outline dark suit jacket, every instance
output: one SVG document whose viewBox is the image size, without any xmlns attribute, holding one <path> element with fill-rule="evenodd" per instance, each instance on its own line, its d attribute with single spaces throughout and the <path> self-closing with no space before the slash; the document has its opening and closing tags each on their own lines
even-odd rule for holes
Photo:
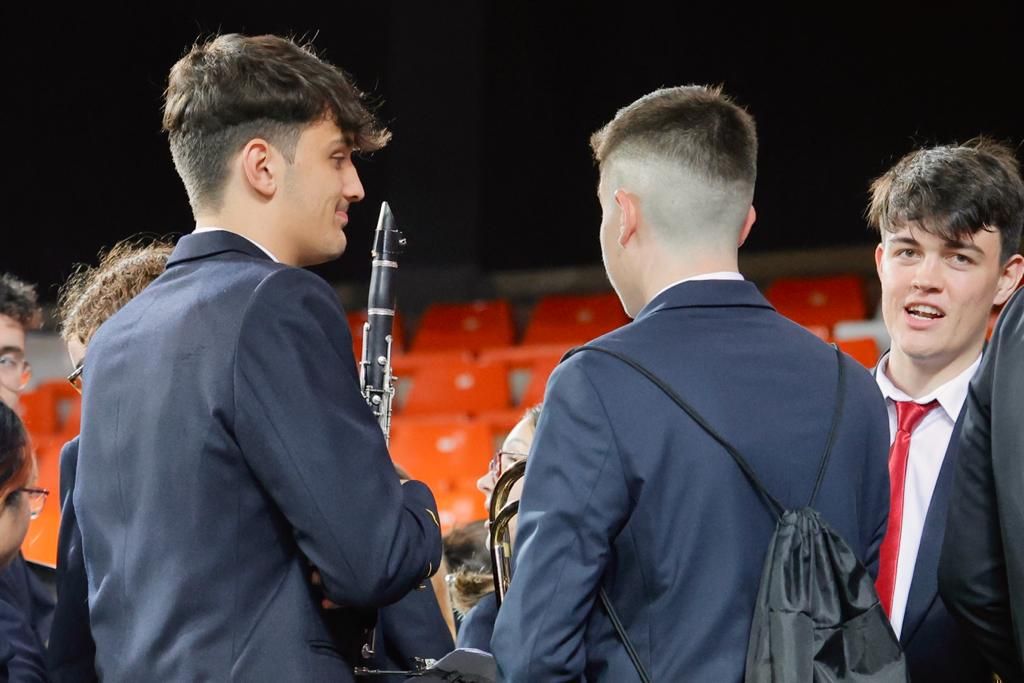
<svg viewBox="0 0 1024 683">
<path fill-rule="evenodd" d="M 964 415 L 962 410 L 952 434 L 927 512 L 900 636 L 900 643 L 904 650 L 911 680 L 941 683 L 991 683 L 991 670 L 966 632 L 948 611 L 938 592 L 938 568 L 957 458 L 959 441 Z"/>
<path fill-rule="evenodd" d="M 183 237 L 169 259 L 166 272 L 100 327 L 89 346 L 85 368 L 80 453 L 73 496 L 87 573 L 89 610 L 99 676 L 108 680 L 351 680 L 359 641 L 333 642 L 319 603 L 323 596 L 309 585 L 310 563 L 321 572 L 325 596 L 345 608 L 333 620 L 396 601 L 427 578 L 440 563 L 441 542 L 432 495 L 421 482 L 399 483 L 378 426 L 360 393 L 344 314 L 331 287 L 313 273 L 272 262 L 259 248 L 235 234 L 219 231 Z"/>
<path fill-rule="evenodd" d="M 45 646 L 50 630 L 53 616 L 54 602 L 51 595 L 39 579 L 32 573 L 20 552 L 11 563 L 0 571 L 0 640 L 7 640 L 11 659 L 9 665 L 12 680 L 24 681 L 45 680 Z"/>
<path fill-rule="evenodd" d="M 20 608 L 0 598 L 0 682 L 11 681 L 15 683 L 44 683 L 47 679 L 43 647 L 30 622 Z"/>
<path fill-rule="evenodd" d="M 457 643 L 457 648 L 471 648 L 491 652 L 491 640 L 498 609 L 495 593 L 491 592 L 483 596 L 463 618 L 458 634 Z"/>
<path fill-rule="evenodd" d="M 78 454 L 78 437 L 67 444 L 61 454 L 60 498 L 63 504 L 58 549 L 57 578 L 58 597 L 47 655 L 50 681 L 83 683 L 97 680 L 94 663 L 95 647 L 89 625 L 86 576 L 81 550 L 81 539 L 72 498 Z M 410 670 L 415 667 L 415 657 L 439 659 L 454 649 L 454 644 L 432 590 L 414 590 L 396 603 L 380 609 L 377 627 L 377 655 L 365 666 L 385 670 Z"/>
<path fill-rule="evenodd" d="M 954 487 L 939 571 L 940 591 L 950 610 L 962 621 L 993 668 L 1007 682 L 1024 680 L 1024 494 L 1024 410 L 1024 289 L 1016 293 L 1000 316 L 979 370 L 969 389 Z"/>
<path fill-rule="evenodd" d="M 637 681 L 636 671 L 595 595 L 604 586 L 653 681 L 742 681 L 752 616 L 766 552 L 776 521 L 729 455 L 650 382 L 617 359 L 585 351 L 562 363 L 551 377 L 527 469 L 520 509 L 514 580 L 498 615 L 491 644 L 503 677 L 510 681 Z M 680 284 L 654 298 L 631 323 L 591 343 L 633 356 L 679 392 L 745 456 L 764 484 L 786 506 L 800 507 L 808 502 L 827 439 L 838 391 L 835 350 L 775 312 L 751 282 L 696 281 Z M 883 398 L 867 370 L 844 355 L 847 379 L 844 411 L 816 507 L 875 575 L 888 512 L 888 425 Z"/>
<path fill-rule="evenodd" d="M 77 437 L 63 447 L 60 459 L 60 485 L 61 519 L 58 541 L 57 564 L 57 602 L 47 653 L 47 662 L 51 679 L 56 682 L 83 683 L 97 680 L 94 661 L 95 647 L 89 625 L 88 588 L 81 546 L 81 535 L 79 530 L 72 497 L 78 458 L 79 441 Z"/>
</svg>

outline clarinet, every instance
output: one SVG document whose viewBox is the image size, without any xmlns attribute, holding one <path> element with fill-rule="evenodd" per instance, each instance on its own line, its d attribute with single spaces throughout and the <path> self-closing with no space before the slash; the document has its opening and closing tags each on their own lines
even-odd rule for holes
<svg viewBox="0 0 1024 683">
<path fill-rule="evenodd" d="M 368 300 L 368 319 L 364 325 L 362 357 L 360 364 L 360 382 L 362 395 L 369 405 L 381 428 L 387 444 L 389 437 L 395 378 L 392 373 L 391 365 L 394 317 L 396 300 L 393 280 L 398 267 L 397 259 L 406 244 L 406 239 L 396 227 L 394 216 L 387 202 L 382 202 L 380 213 L 373 241 L 371 278 Z M 361 653 L 364 658 L 370 658 L 375 654 L 376 616 L 370 625 L 366 626 Z M 368 673 L 366 667 L 358 667 L 356 675 Z"/>
<path fill-rule="evenodd" d="M 394 276 L 398 267 L 397 258 L 402 252 L 407 240 L 396 227 L 393 214 L 387 202 L 382 202 L 372 250 L 372 267 L 368 303 L 368 318 L 364 326 L 362 359 L 360 365 L 360 380 L 362 393 L 382 429 L 386 442 L 389 438 L 393 399 L 395 391 L 391 363 L 395 305 Z"/>
</svg>

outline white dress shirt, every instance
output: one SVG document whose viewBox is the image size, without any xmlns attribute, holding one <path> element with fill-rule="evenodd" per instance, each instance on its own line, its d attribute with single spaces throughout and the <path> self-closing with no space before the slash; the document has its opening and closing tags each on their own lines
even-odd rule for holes
<svg viewBox="0 0 1024 683">
<path fill-rule="evenodd" d="M 896 401 L 915 401 L 922 405 L 937 399 L 939 405 L 927 414 L 913 431 L 911 437 L 904 491 L 904 502 L 897 568 L 890 620 L 896 635 L 900 635 L 928 508 L 944 459 L 956 421 L 966 400 L 969 384 L 981 362 L 980 356 L 970 367 L 929 394 L 915 399 L 898 389 L 886 375 L 888 360 L 888 355 L 880 361 L 875 379 L 887 403 L 890 428 L 890 445 L 894 440 L 897 428 Z"/>
<path fill-rule="evenodd" d="M 651 300 L 656 298 L 669 289 L 685 282 L 704 280 L 737 280 L 741 281 L 745 279 L 740 273 L 733 271 L 721 271 L 696 275 L 674 282 L 660 290 Z"/>
<path fill-rule="evenodd" d="M 275 262 L 281 263 L 270 251 L 254 240 L 238 233 L 224 228 L 213 226 L 198 226 L 193 230 L 193 234 L 218 230 L 232 233 L 248 241 L 266 254 L 269 258 Z"/>
</svg>

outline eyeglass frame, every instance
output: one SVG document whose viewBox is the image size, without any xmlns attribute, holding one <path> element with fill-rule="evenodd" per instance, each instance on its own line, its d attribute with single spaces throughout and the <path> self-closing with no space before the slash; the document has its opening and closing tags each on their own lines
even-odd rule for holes
<svg viewBox="0 0 1024 683">
<path fill-rule="evenodd" d="M 44 488 L 30 487 L 21 487 L 18 491 L 25 493 L 30 505 L 30 519 L 37 519 L 41 514 L 50 491 Z M 39 500 L 37 507 L 34 501 Z M 33 508 L 38 507 L 38 509 Z"/>
<path fill-rule="evenodd" d="M 12 391 L 21 392 L 26 388 L 31 380 L 33 373 L 31 363 L 16 348 L 0 355 L 0 361 L 7 360 L 20 365 L 20 370 L 18 370 L 18 381 L 15 388 L 6 387 Z M 4 364 L 0 362 L 0 373 Z"/>
<path fill-rule="evenodd" d="M 83 382 L 82 375 L 84 368 L 84 360 L 77 365 L 77 367 L 67 376 L 67 380 L 76 391 L 80 394 L 82 394 L 83 388 Z"/>
<path fill-rule="evenodd" d="M 523 459 L 527 458 L 530 454 L 514 451 L 507 451 L 499 449 L 492 456 L 489 462 L 488 472 L 497 480 L 502 474 L 501 460 L 502 456 L 508 456 L 517 457 Z"/>
</svg>

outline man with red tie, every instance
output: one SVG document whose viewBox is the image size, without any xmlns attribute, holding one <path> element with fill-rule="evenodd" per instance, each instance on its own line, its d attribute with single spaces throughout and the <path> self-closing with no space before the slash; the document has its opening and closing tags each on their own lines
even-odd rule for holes
<svg viewBox="0 0 1024 683">
<path fill-rule="evenodd" d="M 992 672 L 948 612 L 937 592 L 937 571 L 952 484 L 962 412 L 970 381 L 980 365 L 991 308 L 1008 300 L 1024 273 L 1024 258 L 1017 253 L 1024 219 L 1024 187 L 1012 149 L 981 137 L 961 145 L 940 146 L 912 152 L 872 183 L 868 219 L 882 237 L 875 256 L 882 289 L 882 313 L 892 340 L 891 349 L 880 361 L 874 374 L 888 405 L 890 424 L 890 517 L 881 549 L 877 585 L 879 596 L 905 651 L 912 681 L 990 681 Z"/>
</svg>

